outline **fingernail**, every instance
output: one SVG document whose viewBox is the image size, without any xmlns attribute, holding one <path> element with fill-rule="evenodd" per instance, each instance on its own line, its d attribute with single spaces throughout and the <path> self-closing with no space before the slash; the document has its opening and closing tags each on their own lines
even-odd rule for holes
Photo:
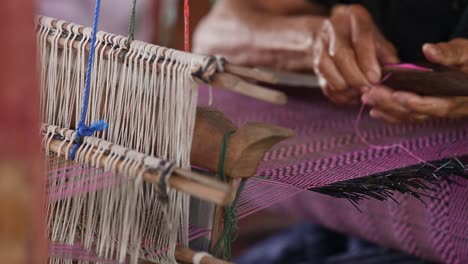
<svg viewBox="0 0 468 264">
<path fill-rule="evenodd" d="M 365 94 L 361 96 L 361 100 L 363 103 L 367 103 L 368 97 L 368 96 L 369 95 Z"/>
<path fill-rule="evenodd" d="M 368 73 L 367 71 L 367 76 L 370 82 L 376 84 L 374 83 L 378 83 L 380 81 L 380 77 L 379 74 L 373 71 L 369 71 Z"/>
<path fill-rule="evenodd" d="M 427 43 L 423 45 L 423 49 L 424 53 L 425 53 L 430 56 L 434 58 L 438 57 L 440 53 L 437 47 L 434 45 Z"/>
<path fill-rule="evenodd" d="M 371 98 L 368 94 L 363 94 L 365 95 L 362 95 L 361 99 L 363 103 L 369 105 L 373 104 L 372 96 Z"/>
<path fill-rule="evenodd" d="M 321 75 L 318 75 L 318 83 L 321 88 L 322 88 L 326 87 L 327 83 L 326 79 Z"/>
</svg>

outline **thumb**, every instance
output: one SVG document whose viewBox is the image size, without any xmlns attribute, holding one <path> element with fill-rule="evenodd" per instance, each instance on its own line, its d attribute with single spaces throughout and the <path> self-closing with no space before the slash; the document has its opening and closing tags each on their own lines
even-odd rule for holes
<svg viewBox="0 0 468 264">
<path fill-rule="evenodd" d="M 422 49 L 425 57 L 429 61 L 434 63 L 441 64 L 447 66 L 452 66 L 464 64 L 468 64 L 468 40 L 460 39 L 455 39 L 451 41 L 444 43 L 432 44 L 430 43 L 424 44 Z"/>
</svg>

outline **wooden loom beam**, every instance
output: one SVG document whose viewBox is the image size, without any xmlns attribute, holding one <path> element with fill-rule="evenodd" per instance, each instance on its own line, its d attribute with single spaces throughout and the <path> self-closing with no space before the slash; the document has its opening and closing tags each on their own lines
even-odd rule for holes
<svg viewBox="0 0 468 264">
<path fill-rule="evenodd" d="M 268 88 L 246 81 L 232 73 L 224 72 L 222 73 L 215 73 L 212 80 L 207 84 L 216 88 L 224 89 L 236 93 L 275 104 L 285 104 L 287 100 L 287 96 L 283 92 Z M 59 47 L 63 48 L 67 45 L 70 48 L 78 49 L 80 46 L 80 41 L 75 40 L 75 41 L 70 40 L 68 41 L 59 35 L 58 43 Z M 169 64 L 164 64 L 161 62 L 157 63 L 158 70 L 161 70 L 163 66 L 168 74 L 172 66 Z M 112 48 L 106 46 L 104 47 L 103 56 L 106 60 Z M 47 40 L 50 44 L 58 36 L 48 35 Z M 90 49 L 90 43 L 87 43 L 83 46 L 88 53 Z M 62 30 L 67 30 L 69 23 L 62 23 Z M 79 27 L 77 31 L 82 34 L 85 27 Z M 57 28 L 57 21 L 53 21 L 51 26 Z M 153 67 L 150 64 L 150 69 Z M 202 85 L 204 83 L 200 81 Z"/>
<path fill-rule="evenodd" d="M 189 172 L 176 167 L 176 169 L 169 179 L 169 185 L 173 188 L 191 195 L 195 197 L 221 205 L 229 204 L 233 201 L 234 195 L 232 188 L 226 184 L 194 172 Z M 52 139 L 49 144 L 49 150 L 62 155 L 66 155 L 67 148 L 61 147 L 63 141 L 55 139 Z M 155 184 L 159 184 L 160 174 L 152 172 L 146 171 L 143 175 L 144 180 Z M 99 167 L 103 168 L 105 164 L 105 160 L 109 155 L 103 154 L 98 161 Z M 117 161 L 116 168 L 120 168 L 123 161 Z M 138 174 L 144 169 L 141 167 L 136 170 L 136 174 Z M 94 154 L 97 150 L 94 147 L 90 152 Z"/>
</svg>

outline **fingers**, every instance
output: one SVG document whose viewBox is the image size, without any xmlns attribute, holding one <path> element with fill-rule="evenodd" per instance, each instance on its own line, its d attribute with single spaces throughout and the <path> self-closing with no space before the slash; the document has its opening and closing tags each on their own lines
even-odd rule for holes
<svg viewBox="0 0 468 264">
<path fill-rule="evenodd" d="M 323 52 L 323 46 L 320 42 L 316 42 L 314 49 L 314 58 L 315 56 L 314 65 L 314 69 L 319 78 L 319 83 L 324 94 L 326 96 L 332 101 L 337 104 L 355 104 L 359 103 L 358 92 L 352 89 L 349 89 L 345 80 L 335 65 L 334 61 L 330 57 L 327 52 Z"/>
<path fill-rule="evenodd" d="M 349 25 L 352 47 L 355 53 L 358 64 L 363 74 L 370 83 L 379 83 L 381 76 L 380 64 L 385 64 L 398 63 L 399 61 L 395 47 L 379 32 L 371 16 L 363 6 L 359 5 L 350 5 L 343 7 L 335 8 L 333 13 L 332 20 L 340 25 Z M 341 16 L 347 16 L 349 21 L 335 21 Z"/>
<path fill-rule="evenodd" d="M 397 53 L 392 44 L 388 42 L 378 30 L 373 21 L 371 16 L 363 6 L 359 5 L 339 5 L 333 8 L 329 23 L 327 23 L 325 29 L 321 33 L 325 39 L 333 39 L 327 35 L 334 34 L 333 52 L 329 53 L 347 84 L 353 88 L 358 88 L 379 82 L 381 78 L 381 72 L 380 63 L 398 63 Z"/>
<path fill-rule="evenodd" d="M 323 93 L 333 101 L 337 103 L 342 103 L 349 102 L 358 103 L 359 92 L 369 90 L 364 87 L 369 87 L 381 80 L 381 72 L 380 63 L 397 63 L 398 59 L 395 48 L 380 34 L 371 17 L 367 10 L 363 7 L 358 5 L 337 5 L 333 9 L 329 20 L 324 22 L 317 36 L 315 43 L 319 43 L 320 49 L 320 56 L 314 55 L 314 69 L 319 77 Z M 399 114 L 404 115 L 403 109 L 391 104 L 385 104 L 384 109 L 388 111 L 398 111 Z M 385 98 L 379 98 L 378 100 L 389 102 L 390 93 L 381 92 Z"/>
<path fill-rule="evenodd" d="M 457 104 L 456 100 L 453 100 L 453 98 L 433 97 L 425 97 L 419 96 L 415 94 L 406 92 L 395 92 L 393 95 L 394 100 L 398 102 L 399 104 L 413 112 L 428 115 L 434 117 L 450 117 L 453 113 L 452 111 L 456 108 Z"/>
<path fill-rule="evenodd" d="M 362 101 L 366 104 L 378 108 L 381 112 L 391 113 L 391 115 L 398 119 L 405 119 L 410 112 L 407 108 L 401 105 L 400 103 L 396 102 L 393 96 L 393 91 L 383 86 L 376 86 L 371 89 L 370 92 L 366 93 L 362 96 Z"/>
<path fill-rule="evenodd" d="M 362 8 L 353 8 L 356 10 L 350 14 L 351 35 L 352 45 L 355 51 L 358 63 L 361 70 L 369 82 L 374 83 L 379 83 L 381 76 L 381 72 L 379 62 L 378 62 L 374 35 L 375 31 L 372 21 L 365 10 L 363 12 Z"/>
<path fill-rule="evenodd" d="M 438 44 L 424 44 L 423 47 L 423 52 L 427 60 L 431 62 L 448 66 L 457 64 L 459 64 L 454 61 L 457 60 L 454 55 L 454 51 L 448 47 L 448 44 L 444 43 L 440 43 Z"/>
<path fill-rule="evenodd" d="M 346 82 L 336 67 L 334 63 L 328 55 L 328 54 L 324 53 L 320 60 L 320 64 L 316 68 L 318 73 L 327 80 L 327 85 L 331 91 L 337 93 L 341 93 L 347 90 L 347 86 Z"/>
<path fill-rule="evenodd" d="M 363 95 L 361 100 L 365 103 L 373 107 L 370 113 L 371 116 L 391 123 L 412 122 L 420 122 L 429 119 L 432 115 L 426 112 L 421 112 L 414 110 L 416 109 L 400 101 L 410 99 L 417 95 L 409 93 L 401 94 L 383 86 L 375 86 L 370 92 Z M 399 100 L 395 99 L 399 97 Z"/>
<path fill-rule="evenodd" d="M 373 108 L 370 112 L 370 116 L 374 118 L 382 120 L 386 122 L 394 124 L 407 123 L 420 123 L 426 121 L 431 118 L 429 115 L 425 115 L 421 114 L 411 113 L 404 117 L 398 117 L 393 115 L 393 113 L 385 112 L 377 108 Z"/>
<path fill-rule="evenodd" d="M 336 66 L 345 80 L 349 87 L 356 89 L 370 84 L 370 83 L 358 64 L 357 60 L 356 51 L 353 46 L 352 39 L 351 41 L 352 35 L 350 24 L 351 22 L 349 8 L 337 8 L 330 20 L 334 30 L 330 30 L 326 27 L 326 31 L 322 31 L 322 35 L 326 35 L 331 33 L 334 34 L 335 44 L 334 52 L 330 55 Z M 326 37 L 327 39 L 331 39 L 333 37 Z M 372 56 L 371 54 L 366 57 Z"/>
<path fill-rule="evenodd" d="M 420 122 L 432 118 L 451 118 L 464 117 L 468 116 L 468 97 L 424 97 L 408 92 L 396 92 L 385 86 L 376 86 L 369 92 L 365 93 L 362 97 L 363 102 L 372 107 L 370 114 L 372 117 L 392 123 L 409 122 Z"/>
<path fill-rule="evenodd" d="M 371 83 L 366 77 L 362 71 L 358 64 L 356 55 L 355 51 L 351 48 L 347 47 L 341 47 L 337 52 L 336 56 L 332 57 L 335 64 L 348 85 L 348 86 L 353 88 L 357 90 L 364 86 L 369 86 Z"/>
<path fill-rule="evenodd" d="M 376 45 L 377 57 L 381 65 L 390 64 L 394 64 L 399 63 L 400 60 L 399 60 L 397 51 L 393 44 L 388 41 L 382 36 L 378 33 Z"/>
<path fill-rule="evenodd" d="M 468 39 L 455 39 L 449 42 L 433 44 L 428 43 L 424 45 L 422 49 L 426 59 L 434 63 L 450 66 L 464 65 L 468 65 Z"/>
<path fill-rule="evenodd" d="M 387 113 L 377 109 L 371 109 L 370 114 L 370 116 L 376 119 L 379 119 L 388 123 L 394 124 L 398 124 L 402 122 L 402 120 L 395 117 L 390 114 L 387 114 Z"/>
</svg>

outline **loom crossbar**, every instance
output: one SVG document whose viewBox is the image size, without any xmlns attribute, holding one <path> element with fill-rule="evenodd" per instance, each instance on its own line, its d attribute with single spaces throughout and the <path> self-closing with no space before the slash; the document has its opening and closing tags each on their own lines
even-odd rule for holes
<svg viewBox="0 0 468 264">
<path fill-rule="evenodd" d="M 213 87 L 226 90 L 271 103 L 281 105 L 287 103 L 287 96 L 283 92 L 258 85 L 247 81 L 241 78 L 246 76 L 242 75 L 237 76 L 235 72 L 220 72 L 216 70 L 209 74 L 209 77 L 201 79 L 194 76 L 194 80 L 202 84 L 207 84 Z M 61 48 L 66 47 L 76 49 L 80 49 L 80 40 L 67 40 L 66 37 L 49 34 L 47 37 L 48 44 L 56 41 Z M 164 63 L 161 61 L 156 61 L 157 71 L 161 71 L 163 67 L 166 73 L 170 74 L 172 67 L 176 66 L 178 62 Z M 156 58 L 142 57 L 136 57 L 132 60 L 143 60 L 141 65 L 145 68 L 148 64 L 151 71 L 153 67 L 153 60 Z M 198 55 L 173 50 L 166 48 L 164 48 L 172 53 L 183 53 L 189 56 L 193 56 L 199 60 L 207 59 L 210 57 L 205 57 Z M 104 46 L 102 53 L 104 59 L 107 59 L 112 48 L 109 46 Z M 86 27 L 76 26 L 75 32 L 82 35 Z M 192 72 L 194 73 L 200 71 L 200 65 L 193 65 Z M 70 25 L 69 23 L 63 23 L 60 30 L 67 30 Z M 88 41 L 84 46 L 85 51 L 89 52 L 90 48 L 90 44 Z M 57 29 L 57 20 L 53 20 L 51 23 L 52 28 Z M 122 55 L 129 50 L 125 47 L 118 47 L 123 51 Z M 124 61 L 120 60 L 121 64 Z"/>
<path fill-rule="evenodd" d="M 235 193 L 233 189 L 230 185 L 208 177 L 199 173 L 186 171 L 180 168 L 176 168 L 168 181 L 170 187 L 189 194 L 200 199 L 220 205 L 226 205 L 231 204 L 234 199 Z M 65 153 L 71 148 L 63 148 L 63 141 L 58 139 L 51 139 L 48 150 L 61 155 L 67 155 L 70 153 Z M 161 175 L 157 172 L 145 170 L 143 173 L 144 180 L 157 185 L 159 182 Z M 97 164 L 100 168 L 104 168 L 106 159 L 108 155 L 104 154 L 98 159 Z M 136 170 L 136 174 L 140 173 L 145 169 L 141 166 Z M 58 134 L 59 132 L 66 133 L 63 129 L 56 128 L 55 132 Z M 118 161 L 116 168 L 119 169 L 122 161 Z M 94 147 L 90 152 L 94 153 L 97 151 Z M 69 143 L 74 145 L 73 141 Z"/>
</svg>

